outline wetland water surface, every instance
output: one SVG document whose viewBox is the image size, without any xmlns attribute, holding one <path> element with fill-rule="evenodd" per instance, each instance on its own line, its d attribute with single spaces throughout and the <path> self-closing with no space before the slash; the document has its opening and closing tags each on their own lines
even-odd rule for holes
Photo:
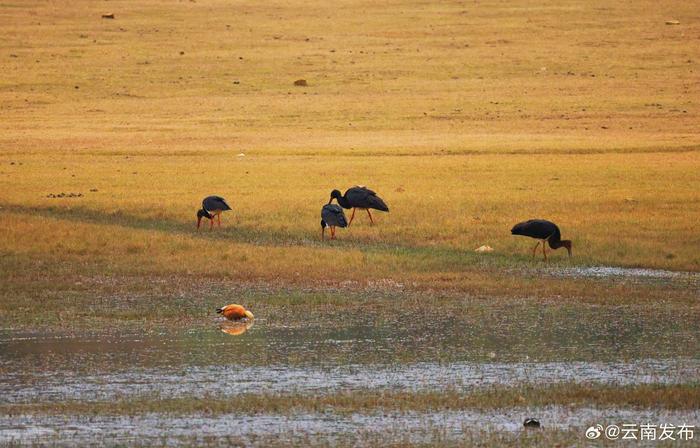
<svg viewBox="0 0 700 448">
<path fill-rule="evenodd" d="M 397 440 L 413 443 L 428 443 L 434 441 L 437 433 L 442 440 L 462 439 L 466 435 L 478 431 L 516 432 L 522 430 L 522 420 L 535 413 L 542 421 L 551 422 L 547 429 L 574 430 L 582 434 L 586 428 L 595 424 L 620 424 L 624 422 L 675 422 L 679 424 L 700 425 L 700 411 L 687 412 L 611 409 L 546 407 L 542 408 L 520 408 L 479 412 L 475 411 L 419 413 L 344 414 L 300 414 L 292 416 L 275 415 L 169 416 L 158 414 L 147 414 L 139 417 L 123 416 L 73 417 L 55 416 L 0 418 L 0 443 L 21 440 L 27 441 L 64 440 L 76 444 L 88 444 L 97 437 L 106 438 L 113 444 L 140 442 L 176 445 L 184 442 L 197 443 L 210 437 L 224 438 L 230 435 L 232 427 L 241 428 L 236 439 L 247 444 L 265 443 L 265 438 L 284 443 L 301 443 L 322 440 L 326 442 L 360 442 L 364 440 Z"/>
<path fill-rule="evenodd" d="M 570 383 L 626 385 L 648 383 L 682 384 L 700 378 L 700 363 L 696 343 L 699 331 L 692 315 L 685 317 L 662 311 L 642 315 L 611 308 L 525 306 L 490 306 L 466 316 L 428 320 L 402 315 L 357 321 L 338 314 L 304 325 L 297 323 L 274 323 L 261 317 L 248 331 L 235 337 L 221 331 L 217 320 L 188 329 L 136 334 L 111 331 L 77 334 L 0 332 L 0 404 L 8 406 L 38 403 L 93 402 L 138 399 L 232 397 L 242 394 L 329 394 L 352 391 L 441 391 L 447 389 L 468 392 L 480 386 Z M 400 434 L 397 440 L 428 441 L 435 430 L 447 438 L 458 437 L 468 428 L 518 430 L 524 417 L 534 412 L 552 428 L 578 428 L 583 422 L 628 416 L 640 420 L 652 414 L 658 420 L 665 415 L 679 422 L 698 422 L 698 412 L 636 411 L 621 409 L 568 409 L 554 407 L 537 409 L 505 409 L 490 411 L 275 415 L 190 415 L 150 413 L 143 415 L 66 415 L 44 414 L 0 416 L 0 444 L 14 440 L 81 444 L 108 436 L 116 444 L 139 440 L 180 440 L 230 434 L 231 423 L 242 429 L 235 435 L 256 441 L 269 437 L 291 441 L 306 437 L 330 440 L 334 437 L 357 439 L 358 434 Z"/>
<path fill-rule="evenodd" d="M 591 267 L 551 268 L 543 270 L 552 276 L 565 277 L 584 277 L 604 279 L 626 279 L 636 281 L 646 280 L 649 281 L 664 281 L 670 284 L 671 281 L 676 284 L 680 284 L 684 286 L 700 286 L 700 274 L 696 272 L 673 271 L 643 268 L 627 268 L 607 266 L 589 266 Z"/>
</svg>

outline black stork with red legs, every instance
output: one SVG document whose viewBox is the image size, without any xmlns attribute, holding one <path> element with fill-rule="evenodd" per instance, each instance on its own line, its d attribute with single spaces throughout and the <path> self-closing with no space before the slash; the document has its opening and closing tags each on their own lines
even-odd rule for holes
<svg viewBox="0 0 700 448">
<path fill-rule="evenodd" d="M 199 230 L 202 218 L 206 218 L 210 220 L 210 230 L 213 228 L 214 218 L 218 218 L 218 226 L 221 227 L 221 213 L 224 211 L 231 210 L 231 208 L 228 204 L 225 199 L 219 196 L 207 196 L 202 202 L 202 208 L 197 213 L 197 228 Z"/>
<path fill-rule="evenodd" d="M 348 209 L 353 209 L 348 225 L 349 227 L 354 218 L 356 209 L 363 209 L 367 211 L 371 225 L 375 224 L 369 209 L 373 209 L 388 212 L 389 209 L 385 202 L 373 191 L 363 186 L 354 186 L 346 191 L 343 196 L 339 190 L 333 190 L 330 196 L 329 205 L 335 198 L 341 207 Z"/>
<path fill-rule="evenodd" d="M 533 257 L 535 257 L 536 251 L 540 243 L 542 244 L 542 249 L 544 260 L 547 260 L 546 250 L 545 246 L 547 242 L 551 248 L 555 250 L 562 247 L 566 248 L 570 257 L 572 253 L 572 242 L 569 240 L 562 240 L 560 231 L 557 225 L 550 221 L 539 219 L 533 219 L 516 224 L 511 230 L 511 234 L 526 236 L 539 240 L 533 251 Z"/>
<path fill-rule="evenodd" d="M 331 239 L 335 239 L 335 231 L 336 227 L 346 228 L 348 224 L 342 208 L 338 205 L 334 204 L 327 204 L 322 207 L 321 216 L 322 240 L 324 239 L 325 231 L 326 227 L 330 228 Z"/>
</svg>

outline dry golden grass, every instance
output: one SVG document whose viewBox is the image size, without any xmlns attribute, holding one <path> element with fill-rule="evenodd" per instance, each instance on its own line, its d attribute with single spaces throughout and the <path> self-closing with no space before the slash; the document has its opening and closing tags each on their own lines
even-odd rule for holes
<svg viewBox="0 0 700 448">
<path fill-rule="evenodd" d="M 527 267 L 531 241 L 508 234 L 513 223 L 532 217 L 549 218 L 561 224 L 563 236 L 574 240 L 574 258 L 567 262 L 560 250 L 552 257 L 563 265 L 607 264 L 697 271 L 700 267 L 700 200 L 697 61 L 700 12 L 688 2 L 646 2 L 561 4 L 557 2 L 403 3 L 346 2 L 339 5 L 316 2 L 249 5 L 226 2 L 74 2 L 69 5 L 39 2 L 0 3 L 0 113 L 0 253 L 11 260 L 9 272 L 45 259 L 78 271 L 211 275 L 296 282 L 372 278 L 390 278 L 491 293 L 517 292 L 519 280 L 505 280 L 499 269 Z M 331 190 L 360 183 L 376 189 L 392 207 L 389 214 L 376 213 L 380 225 L 370 228 L 363 217 L 335 243 L 319 243 L 319 210 Z M 194 214 L 202 197 L 214 193 L 227 197 L 235 210 L 224 215 L 225 229 L 207 237 L 194 233 Z M 496 248 L 494 255 L 476 256 L 471 251 L 484 243 Z M 82 198 L 47 198 L 47 194 L 82 192 Z M 307 87 L 292 86 L 301 77 L 309 82 Z M 679 26 L 664 25 L 669 17 L 681 21 Z M 113 11 L 114 21 L 99 17 Z"/>
</svg>

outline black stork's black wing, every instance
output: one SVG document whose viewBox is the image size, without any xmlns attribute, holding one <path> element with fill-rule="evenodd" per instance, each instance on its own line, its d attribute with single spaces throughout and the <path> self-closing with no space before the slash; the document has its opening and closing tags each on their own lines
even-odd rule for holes
<svg viewBox="0 0 700 448">
<path fill-rule="evenodd" d="M 345 197 L 352 207 L 372 209 L 376 209 L 382 211 L 389 211 L 388 207 L 382 199 L 373 191 L 365 187 L 358 186 L 348 189 L 345 194 Z"/>
<path fill-rule="evenodd" d="M 540 219 L 533 219 L 516 224 L 511 230 L 512 235 L 520 235 L 527 236 L 538 239 L 548 239 L 554 235 L 556 240 L 560 238 L 559 229 L 555 224 L 549 221 Z"/>
<path fill-rule="evenodd" d="M 339 205 L 335 204 L 327 204 L 322 207 L 321 216 L 322 220 L 325 221 L 328 226 L 347 227 L 347 220 L 344 214 L 343 210 Z"/>
<path fill-rule="evenodd" d="M 204 209 L 208 211 L 208 212 L 221 210 L 222 211 L 231 210 L 231 208 L 228 204 L 225 199 L 219 196 L 208 196 L 203 200 L 202 204 Z"/>
</svg>

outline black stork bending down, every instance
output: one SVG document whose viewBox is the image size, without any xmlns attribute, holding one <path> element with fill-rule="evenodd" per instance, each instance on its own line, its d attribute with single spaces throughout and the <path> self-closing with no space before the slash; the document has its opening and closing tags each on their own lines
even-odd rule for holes
<svg viewBox="0 0 700 448">
<path fill-rule="evenodd" d="M 512 235 L 519 235 L 528 236 L 539 240 L 533 251 L 533 258 L 541 241 L 543 250 L 544 260 L 547 260 L 545 243 L 549 243 L 550 247 L 555 250 L 561 247 L 566 247 L 570 258 L 572 251 L 572 242 L 569 240 L 561 240 L 561 235 L 558 226 L 552 222 L 545 220 L 537 219 L 533 219 L 516 224 L 511 230 Z"/>
<path fill-rule="evenodd" d="M 214 221 L 214 217 L 218 217 L 218 225 L 221 226 L 221 221 L 220 216 L 223 211 L 231 210 L 231 207 L 229 206 L 224 198 L 217 196 L 207 196 L 202 203 L 202 208 L 197 213 L 197 229 L 199 229 L 203 216 L 210 220 L 210 230 L 212 229 Z"/>
<path fill-rule="evenodd" d="M 348 224 L 342 208 L 335 204 L 327 204 L 322 207 L 321 216 L 322 240 L 324 239 L 325 229 L 326 227 L 330 227 L 331 239 L 335 239 L 335 228 L 339 227 L 343 228 L 348 226 Z"/>
<path fill-rule="evenodd" d="M 354 186 L 346 191 L 342 197 L 340 190 L 333 190 L 330 196 L 329 205 L 333 199 L 337 199 L 338 204 L 342 207 L 346 209 L 352 208 L 353 210 L 348 226 L 351 224 L 354 218 L 356 209 L 366 209 L 372 226 L 374 224 L 370 209 L 374 209 L 382 211 L 388 212 L 389 208 L 381 198 L 377 196 L 375 192 L 363 186 Z"/>
</svg>

